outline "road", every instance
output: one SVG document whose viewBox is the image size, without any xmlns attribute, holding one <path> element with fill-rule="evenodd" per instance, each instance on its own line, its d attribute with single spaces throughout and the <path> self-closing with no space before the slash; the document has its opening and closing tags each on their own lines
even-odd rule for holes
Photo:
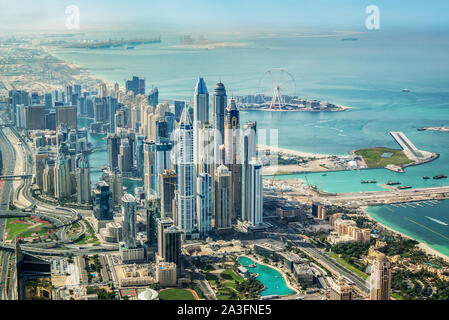
<svg viewBox="0 0 449 320">
<path fill-rule="evenodd" d="M 2 175 L 10 175 L 14 173 L 15 163 L 14 149 L 6 137 L 4 131 L 8 128 L 0 127 L 0 149 L 2 156 L 2 162 L 3 166 L 2 171 Z M 6 288 L 8 266 L 13 255 L 10 251 L 1 250 L 0 271 L 0 300 L 4 300 L 9 298 L 8 288 Z M 8 209 L 9 202 L 13 191 L 13 181 L 2 181 L 2 186 L 0 190 L 0 208 L 4 209 Z M 5 231 L 7 219 L 0 219 L 0 242 L 2 242 L 5 236 Z M 5 112 L 0 115 L 0 123 L 4 123 Z"/>
<path fill-rule="evenodd" d="M 329 257 L 321 252 L 316 246 L 310 243 L 303 241 L 292 241 L 292 243 L 304 252 L 315 259 L 322 264 L 332 272 L 338 275 L 344 276 L 353 282 L 360 291 L 365 294 L 369 294 L 369 289 L 367 288 L 365 280 L 339 264 Z"/>
</svg>

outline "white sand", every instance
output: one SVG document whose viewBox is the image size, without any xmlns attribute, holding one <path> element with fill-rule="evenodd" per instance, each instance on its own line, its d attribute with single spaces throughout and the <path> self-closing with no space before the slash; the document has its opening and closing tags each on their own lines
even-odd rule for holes
<svg viewBox="0 0 449 320">
<path fill-rule="evenodd" d="M 306 158 L 318 158 L 316 159 L 326 158 L 330 156 L 331 155 L 328 155 L 313 153 L 299 151 L 283 148 L 270 146 L 262 145 L 258 145 L 258 148 L 263 149 L 268 149 L 276 153 L 281 153 L 292 156 L 296 156 Z"/>
<path fill-rule="evenodd" d="M 442 258 L 448 262 L 449 262 L 449 257 L 442 253 L 432 248 L 428 245 L 426 243 L 420 242 L 419 241 L 418 247 L 424 251 L 427 255 L 434 255 L 439 257 Z M 392 232 L 400 235 L 405 238 L 417 241 L 419 240 L 414 239 L 407 235 L 403 233 L 393 229 L 379 222 L 375 219 L 366 211 L 366 207 L 363 209 L 369 218 L 373 221 L 374 221 L 381 226 L 386 229 Z"/>
</svg>

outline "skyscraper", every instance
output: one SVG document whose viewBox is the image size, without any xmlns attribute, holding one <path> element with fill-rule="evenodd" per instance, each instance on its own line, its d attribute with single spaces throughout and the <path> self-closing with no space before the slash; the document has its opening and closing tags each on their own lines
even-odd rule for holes
<svg viewBox="0 0 449 320">
<path fill-rule="evenodd" d="M 241 162 L 240 155 L 241 151 L 240 142 L 240 134 L 239 111 L 236 106 L 234 99 L 231 99 L 226 111 L 224 140 L 225 150 L 225 163 L 231 172 L 232 180 L 232 211 L 231 218 L 234 222 L 237 218 L 241 218 L 241 191 L 240 172 Z"/>
<path fill-rule="evenodd" d="M 120 150 L 120 152 L 118 156 L 118 165 L 119 171 L 123 174 L 121 175 L 129 176 L 132 170 L 133 165 L 132 158 L 132 153 L 131 146 L 128 140 L 129 139 L 121 139 Z"/>
<path fill-rule="evenodd" d="M 140 94 L 144 95 L 145 93 L 145 79 L 140 79 L 139 77 L 133 76 L 132 80 L 127 80 L 126 83 L 126 92 L 127 94 L 130 90 L 131 91 L 136 95 Z"/>
<path fill-rule="evenodd" d="M 175 148 L 177 176 L 177 224 L 181 229 L 185 237 L 189 237 L 193 230 L 194 224 L 195 197 L 194 188 L 194 173 L 193 150 L 193 132 L 192 123 L 187 108 L 185 108 L 180 120 L 179 126 L 176 131 L 175 138 Z"/>
<path fill-rule="evenodd" d="M 25 107 L 24 111 L 24 120 L 25 128 L 29 130 L 34 130 L 45 129 L 45 106 L 39 106 L 35 105 L 33 106 L 29 106 Z"/>
<path fill-rule="evenodd" d="M 193 120 L 193 132 L 194 146 L 193 144 L 195 170 L 196 172 L 200 171 L 199 164 L 202 157 L 200 153 L 200 144 L 202 142 L 198 139 L 200 138 L 199 132 L 205 124 L 209 123 L 209 94 L 205 83 L 203 78 L 199 78 L 198 82 L 197 82 L 194 95 Z M 195 173 L 196 176 L 199 173 Z"/>
<path fill-rule="evenodd" d="M 371 266 L 370 287 L 370 300 L 390 300 L 391 292 L 391 274 L 390 263 L 385 255 L 385 254 L 378 252 L 376 258 Z"/>
<path fill-rule="evenodd" d="M 181 237 L 182 231 L 177 227 L 173 225 L 173 221 L 170 219 L 158 219 L 158 253 L 159 259 L 157 260 L 162 260 L 166 262 L 172 262 L 176 264 L 178 270 L 180 269 L 181 259 Z"/>
<path fill-rule="evenodd" d="M 146 224 L 147 240 L 147 244 L 150 246 L 156 245 L 158 240 L 157 237 L 157 219 L 160 218 L 160 199 L 158 195 L 153 195 L 147 196 L 146 205 Z"/>
<path fill-rule="evenodd" d="M 77 112 L 76 107 L 56 107 L 56 125 L 57 127 L 63 124 L 72 129 L 76 130 L 77 128 Z"/>
<path fill-rule="evenodd" d="M 213 205 L 212 196 L 212 177 L 206 173 L 201 173 L 197 178 L 197 197 L 196 201 L 197 217 L 197 227 L 200 234 L 200 237 L 204 238 L 208 235 L 212 228 L 212 210 L 213 212 L 212 203 Z"/>
<path fill-rule="evenodd" d="M 203 78 L 199 78 L 199 79 L 196 85 L 194 96 L 194 124 L 197 120 L 201 125 L 209 122 L 209 94 L 205 82 Z"/>
<path fill-rule="evenodd" d="M 156 86 L 155 88 L 151 88 L 153 89 L 149 92 L 147 100 L 148 104 L 149 105 L 155 107 L 158 105 L 159 101 L 158 99 L 159 95 L 158 89 Z"/>
<path fill-rule="evenodd" d="M 95 189 L 93 193 L 94 195 L 94 215 L 97 220 L 113 220 L 113 209 L 112 192 L 111 192 L 108 184 L 104 181 L 99 181 L 97 184 Z"/>
<path fill-rule="evenodd" d="M 176 181 L 177 183 L 176 175 L 175 171 L 169 169 L 163 171 L 160 175 L 160 187 L 161 209 L 161 218 L 169 218 L 173 219 L 174 210 L 173 203 L 175 197 Z"/>
<path fill-rule="evenodd" d="M 218 131 L 216 137 L 215 141 L 215 145 L 218 147 L 223 144 L 224 140 L 224 131 L 225 111 L 227 104 L 227 97 L 225 88 L 224 84 L 220 82 L 215 85 L 213 99 L 212 118 L 212 122 L 214 129 Z M 215 163 L 218 164 L 218 162 Z"/>
<path fill-rule="evenodd" d="M 138 135 L 136 141 L 136 157 L 137 177 L 142 178 L 144 174 L 144 143 L 145 137 L 141 135 Z"/>
<path fill-rule="evenodd" d="M 112 171 L 109 171 L 108 176 L 108 181 L 112 195 L 112 200 L 114 205 L 120 205 L 123 194 L 123 176 L 119 170 L 117 169 L 116 169 Z"/>
<path fill-rule="evenodd" d="M 185 101 L 174 101 L 175 113 L 175 119 L 178 123 L 180 119 L 184 109 L 185 109 L 186 103 Z"/>
<path fill-rule="evenodd" d="M 136 223 L 137 225 L 136 208 L 136 201 L 134 197 L 129 193 L 125 193 L 122 199 L 122 209 L 123 223 L 123 227 L 122 231 L 124 244 L 127 249 L 132 249 L 137 247 L 137 243 L 136 238 L 137 234 Z"/>
<path fill-rule="evenodd" d="M 90 176 L 89 163 L 87 157 L 83 154 L 78 154 L 76 161 L 76 180 L 77 188 L 76 186 L 77 194 L 77 202 L 80 204 L 86 204 L 90 203 L 91 197 L 91 191 Z"/>
<path fill-rule="evenodd" d="M 54 170 L 55 192 L 55 198 L 60 199 L 68 198 L 70 195 L 70 172 L 67 158 L 64 154 L 59 154 L 55 164 Z"/>
<path fill-rule="evenodd" d="M 35 182 L 39 187 L 42 191 L 44 182 L 43 178 L 43 174 L 46 167 L 48 158 L 49 156 L 48 152 L 44 149 L 37 149 L 36 153 L 34 157 L 35 159 L 34 164 L 34 168 Z"/>
<path fill-rule="evenodd" d="M 215 177 L 214 204 L 214 209 L 215 229 L 217 233 L 223 233 L 227 232 L 231 230 L 231 187 L 231 174 L 227 167 L 221 164 L 216 170 Z"/>
<path fill-rule="evenodd" d="M 108 135 L 107 139 L 108 159 L 108 166 L 110 171 L 112 171 L 118 168 L 118 157 L 120 150 L 120 141 L 121 141 L 119 136 L 115 134 L 111 135 Z"/>
<path fill-rule="evenodd" d="M 144 143 L 144 190 L 146 195 L 154 194 L 156 190 L 156 145 L 154 141 L 150 141 L 146 140 Z"/>
<path fill-rule="evenodd" d="M 249 169 L 250 181 L 250 191 L 248 195 L 250 202 L 248 222 L 249 222 L 251 226 L 260 226 L 263 222 L 263 195 L 262 172 L 262 163 L 256 160 L 252 160 L 248 165 Z"/>
<path fill-rule="evenodd" d="M 241 190 L 242 194 L 241 199 L 241 217 L 242 221 L 249 221 L 250 217 L 250 186 L 250 171 L 249 164 L 256 155 L 256 142 L 257 138 L 256 133 L 256 122 L 249 122 L 244 125 L 244 129 L 242 133 L 241 146 L 241 163 L 242 161 L 241 170 Z"/>
</svg>

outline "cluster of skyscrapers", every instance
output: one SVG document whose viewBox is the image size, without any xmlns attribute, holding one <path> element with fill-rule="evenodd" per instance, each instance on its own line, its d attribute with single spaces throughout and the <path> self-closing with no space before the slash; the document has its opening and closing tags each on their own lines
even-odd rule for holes
<svg viewBox="0 0 449 320">
<path fill-rule="evenodd" d="M 104 234 L 105 239 L 114 239 L 121 244 L 122 257 L 127 261 L 143 259 L 143 247 L 137 239 L 137 223 L 138 211 L 144 208 L 146 221 L 146 245 L 156 249 L 158 261 L 176 264 L 179 269 L 180 244 L 182 239 L 204 239 L 213 234 L 220 235 L 231 233 L 235 227 L 242 231 L 253 231 L 263 228 L 262 163 L 257 159 L 256 144 L 256 122 L 248 122 L 241 127 L 239 111 L 234 99 L 228 99 L 225 87 L 221 82 L 216 84 L 211 98 L 204 79 L 200 78 L 196 85 L 192 109 L 183 101 L 176 101 L 172 107 L 167 103 L 158 103 L 158 88 L 154 88 L 145 96 L 145 80 L 135 77 L 126 82 L 125 92 L 116 84 L 111 88 L 101 83 L 96 92 L 81 92 L 81 85 L 67 86 L 64 92 L 57 91 L 42 96 L 21 91 L 10 91 L 11 118 L 17 127 L 25 129 L 35 145 L 35 181 L 42 194 L 61 200 L 87 205 L 92 204 L 95 230 L 108 229 Z M 107 147 L 107 163 L 98 169 L 103 171 L 102 178 L 91 187 L 89 162 L 87 156 L 95 147 L 88 141 L 87 128 L 78 129 L 77 118 L 88 118 L 93 119 L 89 129 L 90 133 L 104 133 Z M 123 178 L 143 179 L 143 188 L 136 188 L 135 196 L 123 192 Z M 114 219 L 114 208 L 122 208 L 120 231 Z"/>
</svg>

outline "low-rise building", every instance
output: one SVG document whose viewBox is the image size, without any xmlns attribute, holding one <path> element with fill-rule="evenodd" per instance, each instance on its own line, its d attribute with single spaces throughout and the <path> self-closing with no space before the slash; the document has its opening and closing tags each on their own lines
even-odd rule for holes
<svg viewBox="0 0 449 320">
<path fill-rule="evenodd" d="M 156 281 L 159 282 L 160 286 L 165 287 L 167 287 L 176 286 L 177 282 L 177 268 L 175 263 L 169 262 L 159 261 L 156 265 Z"/>
</svg>

